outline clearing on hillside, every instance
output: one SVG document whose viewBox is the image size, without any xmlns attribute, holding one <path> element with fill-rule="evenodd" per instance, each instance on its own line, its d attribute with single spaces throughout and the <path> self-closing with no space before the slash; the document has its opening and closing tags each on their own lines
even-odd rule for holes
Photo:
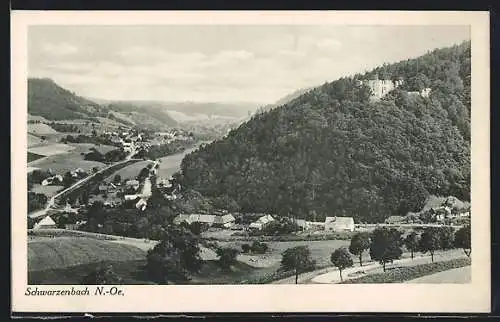
<svg viewBox="0 0 500 322">
<path fill-rule="evenodd" d="M 28 133 L 34 134 L 36 135 L 53 134 L 58 133 L 58 132 L 48 125 L 43 123 L 36 123 L 32 124 L 28 124 Z"/>
<path fill-rule="evenodd" d="M 45 170 L 51 169 L 54 173 L 63 175 L 66 171 L 71 171 L 77 168 L 80 168 L 86 171 L 91 171 L 94 166 L 100 169 L 106 165 L 104 163 L 92 161 L 84 160 L 82 155 L 79 153 L 73 152 L 54 155 L 52 155 L 46 158 L 35 161 L 29 165 L 35 167 Z"/>
<path fill-rule="evenodd" d="M 36 271 L 62 268 L 104 261 L 119 261 L 140 260 L 145 258 L 146 253 L 142 250 L 133 246 L 89 238 L 80 237 L 78 238 L 63 237 L 59 238 L 33 241 L 28 243 L 28 271 Z"/>
<path fill-rule="evenodd" d="M 34 147 L 34 146 L 42 144 L 43 140 L 40 138 L 34 135 L 30 134 L 28 134 L 28 148 L 30 147 Z"/>
<path fill-rule="evenodd" d="M 47 156 L 48 156 L 65 153 L 70 151 L 74 149 L 72 146 L 65 144 L 60 143 L 57 143 L 53 144 L 45 145 L 29 148 L 29 152 L 40 155 Z"/>
</svg>

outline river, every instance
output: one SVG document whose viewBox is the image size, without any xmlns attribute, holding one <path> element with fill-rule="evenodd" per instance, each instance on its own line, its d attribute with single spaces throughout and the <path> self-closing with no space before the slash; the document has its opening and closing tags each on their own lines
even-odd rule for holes
<svg viewBox="0 0 500 322">
<path fill-rule="evenodd" d="M 207 141 L 203 141 L 205 142 L 201 142 L 194 147 L 187 149 L 180 153 L 160 158 L 159 168 L 157 173 L 157 177 L 167 179 L 171 176 L 176 172 L 180 170 L 180 166 L 183 159 L 186 155 L 192 152 L 197 149 L 201 145 L 211 143 Z"/>
</svg>

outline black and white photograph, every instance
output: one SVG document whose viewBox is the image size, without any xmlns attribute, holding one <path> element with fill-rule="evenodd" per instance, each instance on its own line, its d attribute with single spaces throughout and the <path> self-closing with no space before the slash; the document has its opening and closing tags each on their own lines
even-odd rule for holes
<svg viewBox="0 0 500 322">
<path fill-rule="evenodd" d="M 154 286 L 287 285 L 298 289 L 303 285 L 328 287 L 350 285 L 398 284 L 409 288 L 420 285 L 472 285 L 474 265 L 489 265 L 472 244 L 476 221 L 489 221 L 488 205 L 471 198 L 474 178 L 471 153 L 474 149 L 472 115 L 490 109 L 474 105 L 472 90 L 474 61 L 471 23 L 356 24 L 284 23 L 223 24 L 213 20 L 211 24 L 123 24 L 34 24 L 26 27 L 26 70 L 25 81 L 24 157 L 26 181 L 26 212 L 13 214 L 24 229 L 26 263 L 24 296 L 50 295 L 53 286 L 86 296 L 112 285 L 112 293 L 130 285 Z"/>
</svg>

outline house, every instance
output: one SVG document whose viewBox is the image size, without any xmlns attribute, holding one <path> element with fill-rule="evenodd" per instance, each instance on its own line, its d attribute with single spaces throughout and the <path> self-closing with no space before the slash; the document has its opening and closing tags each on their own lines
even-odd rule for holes
<svg viewBox="0 0 500 322">
<path fill-rule="evenodd" d="M 386 224 L 397 225 L 397 224 L 401 224 L 405 222 L 405 217 L 401 216 L 389 216 L 385 221 Z"/>
<path fill-rule="evenodd" d="M 249 228 L 253 229 L 257 229 L 259 230 L 263 229 L 266 225 L 275 220 L 274 219 L 271 215 L 264 215 L 260 217 L 259 218 L 259 219 L 249 225 Z"/>
<path fill-rule="evenodd" d="M 136 204 L 135 207 L 140 210 L 143 211 L 146 209 L 147 205 L 147 201 L 141 198 Z"/>
<path fill-rule="evenodd" d="M 79 168 L 76 169 L 71 171 L 70 173 L 73 178 L 78 178 L 83 177 L 87 174 L 83 169 Z"/>
<path fill-rule="evenodd" d="M 235 220 L 234 216 L 230 214 L 226 214 L 224 215 L 219 215 L 215 217 L 213 225 L 219 227 L 225 228 L 229 228 L 234 224 Z"/>
<path fill-rule="evenodd" d="M 447 218 L 451 218 L 451 208 L 448 206 L 439 206 L 441 207 L 437 207 L 431 208 L 431 213 L 435 218 L 436 221 L 440 222 Z"/>
<path fill-rule="evenodd" d="M 189 224 L 196 222 L 208 225 L 209 227 L 213 225 L 215 220 L 216 215 L 195 214 L 188 215 L 184 214 L 180 214 L 174 219 L 174 223 L 179 224 L 183 222 L 185 222 Z"/>
<path fill-rule="evenodd" d="M 48 216 L 44 218 L 39 222 L 34 225 L 33 229 L 46 229 L 57 228 L 57 226 L 53 219 L 49 216 Z"/>
<path fill-rule="evenodd" d="M 330 231 L 338 232 L 341 231 L 354 231 L 354 219 L 351 217 L 339 217 L 335 216 L 337 217 L 326 217 L 325 222 L 325 230 Z"/>
<path fill-rule="evenodd" d="M 124 199 L 128 201 L 133 200 L 135 200 L 140 197 L 139 196 L 138 194 L 132 194 L 130 195 L 126 195 L 125 194 Z"/>
<path fill-rule="evenodd" d="M 129 188 L 133 188 L 134 190 L 138 190 L 140 185 L 139 181 L 134 179 L 135 180 L 128 180 L 126 183 L 126 187 Z"/>
<path fill-rule="evenodd" d="M 57 185 L 62 183 L 63 181 L 63 177 L 60 175 L 57 175 L 44 179 L 41 184 L 44 186 L 53 185 Z"/>
<path fill-rule="evenodd" d="M 431 90 L 431 88 L 424 88 L 420 93 L 421 96 L 426 98 L 429 97 Z"/>
</svg>

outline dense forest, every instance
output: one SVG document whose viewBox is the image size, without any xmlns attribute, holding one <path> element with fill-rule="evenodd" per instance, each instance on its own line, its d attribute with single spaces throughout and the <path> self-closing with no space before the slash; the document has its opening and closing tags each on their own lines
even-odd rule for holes
<svg viewBox="0 0 500 322">
<path fill-rule="evenodd" d="M 428 194 L 455 196 L 463 200 L 470 200 L 470 42 L 448 48 L 437 49 L 418 58 L 385 65 L 365 74 L 340 79 L 317 87 L 281 106 L 258 114 L 222 139 L 205 146 L 186 156 L 182 163 L 179 179 L 185 189 L 195 190 L 208 197 L 223 197 L 235 203 L 241 212 L 266 212 L 284 215 L 291 214 L 298 217 L 322 219 L 326 216 L 353 216 L 357 222 L 379 222 L 392 215 L 404 215 L 409 211 L 420 211 Z M 372 100 L 370 88 L 356 81 L 376 78 L 382 79 L 404 80 L 403 86 L 389 93 L 380 100 Z M 430 97 L 424 97 L 410 93 L 427 87 L 431 88 Z"/>
</svg>

